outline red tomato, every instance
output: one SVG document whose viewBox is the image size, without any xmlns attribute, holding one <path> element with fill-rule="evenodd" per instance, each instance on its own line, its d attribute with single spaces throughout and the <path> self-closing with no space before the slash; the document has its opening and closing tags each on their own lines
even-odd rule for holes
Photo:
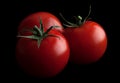
<svg viewBox="0 0 120 83">
<path fill-rule="evenodd" d="M 35 24 L 36 25 L 39 27 L 40 21 L 41 18 L 42 20 L 45 32 L 49 27 L 54 26 L 60 26 L 60 28 L 54 28 L 60 32 L 64 31 L 63 30 L 61 23 L 58 18 L 54 15 L 48 12 L 37 12 L 35 13 L 34 13 L 26 17 L 20 24 L 18 28 L 19 33 L 20 32 L 27 28 L 28 29 L 29 28 L 33 28 Z"/>
<path fill-rule="evenodd" d="M 69 57 L 69 47 L 67 42 L 63 35 L 60 33 L 53 30 L 48 33 L 58 36 L 56 37 L 47 37 L 42 40 L 39 48 L 38 49 L 37 41 L 35 40 L 30 39 L 26 38 L 20 38 L 18 41 L 16 48 L 16 57 L 17 61 L 22 69 L 27 73 L 30 75 L 37 77 L 51 77 L 56 75 L 62 71 L 66 65 L 68 61 Z"/>
<path fill-rule="evenodd" d="M 70 58 L 70 61 L 78 64 L 88 64 L 98 61 L 103 55 L 106 49 L 107 45 L 107 38 L 106 34 L 104 30 L 98 23 L 91 21 L 85 21 L 87 22 L 83 23 L 83 25 L 77 27 L 73 27 L 69 28 L 71 27 L 65 29 L 64 35 L 67 39 L 69 43 L 70 47 L 70 51 L 71 50 L 70 52 L 71 54 Z"/>
</svg>

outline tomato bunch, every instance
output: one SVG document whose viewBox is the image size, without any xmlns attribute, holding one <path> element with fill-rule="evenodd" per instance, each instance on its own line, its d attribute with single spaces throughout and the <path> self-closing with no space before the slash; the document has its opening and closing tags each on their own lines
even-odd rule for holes
<svg viewBox="0 0 120 83">
<path fill-rule="evenodd" d="M 56 75 L 62 71 L 65 67 L 67 64 L 69 60 L 74 63 L 79 64 L 89 64 L 98 61 L 103 55 L 106 49 L 107 45 L 107 37 L 105 32 L 101 25 L 97 24 L 99 23 L 93 21 L 89 21 L 85 18 L 86 19 L 82 21 L 82 19 L 80 16 L 76 17 L 77 19 L 77 23 L 74 23 L 68 22 L 62 15 L 63 19 L 69 24 L 65 24 L 66 28 L 64 29 L 61 22 L 60 21 L 56 16 L 50 13 L 46 12 L 37 12 L 26 17 L 20 24 L 18 28 L 18 39 L 16 47 L 16 59 L 19 65 L 27 74 L 37 77 L 52 77 Z"/>
</svg>

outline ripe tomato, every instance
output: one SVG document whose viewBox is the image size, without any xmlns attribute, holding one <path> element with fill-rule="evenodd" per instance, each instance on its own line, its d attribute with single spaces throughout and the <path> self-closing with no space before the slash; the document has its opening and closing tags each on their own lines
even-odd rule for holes
<svg viewBox="0 0 120 83">
<path fill-rule="evenodd" d="M 53 28 L 50 28 L 44 32 L 42 24 L 41 24 L 39 29 L 36 25 L 32 30 L 33 34 L 29 36 L 17 36 L 19 37 L 23 37 L 19 39 L 16 46 L 16 59 L 21 68 L 27 73 L 32 76 L 45 78 L 46 77 L 52 77 L 56 75 L 62 71 L 66 65 L 68 61 L 69 57 L 69 54 L 70 50 L 67 42 L 64 36 L 59 32 L 55 30 L 49 30 Z"/>
<path fill-rule="evenodd" d="M 69 48 L 66 40 L 60 33 L 56 33 L 55 31 L 53 32 L 52 30 L 52 34 L 54 34 L 58 36 L 60 38 L 52 37 L 48 37 L 44 39 L 41 43 L 40 47 L 38 49 L 37 42 L 34 40 L 29 39 L 25 38 L 22 38 L 18 41 L 16 49 L 16 58 L 19 64 L 22 68 L 23 70 L 24 68 L 24 71 L 33 76 L 42 77 L 50 77 L 54 76 L 63 70 L 67 63 L 69 58 Z"/>
<path fill-rule="evenodd" d="M 64 35 L 67 39 L 69 43 L 71 52 L 69 53 L 71 53 L 70 57 L 70 61 L 78 64 L 88 64 L 98 61 L 103 55 L 106 49 L 107 45 L 107 37 L 105 32 L 102 26 L 101 27 L 98 23 L 91 21 L 88 21 L 84 22 L 81 26 L 75 27 L 71 27 L 70 29 L 70 27 L 65 29 Z"/>
<path fill-rule="evenodd" d="M 61 23 L 58 18 L 54 15 L 48 12 L 37 12 L 35 13 L 34 13 L 30 15 L 23 19 L 18 28 L 18 31 L 21 32 L 22 35 L 23 30 L 26 29 L 33 28 L 35 24 L 36 25 L 39 27 L 40 19 L 42 19 L 43 24 L 45 32 L 49 27 L 53 26 L 57 26 L 56 25 L 61 27 L 59 28 L 54 28 L 60 32 L 64 31 L 63 30 Z"/>
</svg>

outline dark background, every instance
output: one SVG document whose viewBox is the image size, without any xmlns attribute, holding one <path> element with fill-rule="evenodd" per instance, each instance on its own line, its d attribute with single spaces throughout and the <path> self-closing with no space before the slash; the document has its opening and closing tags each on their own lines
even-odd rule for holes
<svg viewBox="0 0 120 83">
<path fill-rule="evenodd" d="M 7 35 L 9 42 L 8 44 L 6 40 L 7 50 L 7 52 L 6 51 L 3 53 L 7 53 L 7 54 L 6 59 L 4 63 L 8 65 L 5 65 L 5 70 L 4 75 L 7 79 L 20 81 L 25 81 L 23 80 L 30 81 L 42 81 L 61 80 L 84 80 L 84 81 L 92 79 L 91 80 L 97 79 L 100 80 L 112 80 L 115 76 L 116 72 L 115 68 L 116 68 L 115 63 L 117 60 L 115 61 L 113 54 L 113 30 L 113 18 L 114 20 L 113 14 L 115 11 L 115 9 L 113 5 L 115 5 L 115 2 L 111 1 L 107 2 L 95 0 L 67 0 L 24 0 L 26 1 L 16 0 L 18 1 L 13 1 L 13 3 L 9 4 L 7 8 L 8 11 L 4 11 L 7 12 L 7 18 L 9 19 L 4 21 L 9 23 L 5 25 L 8 26 L 7 31 L 5 32 L 9 33 Z M 47 79 L 34 78 L 26 75 L 27 74 L 23 73 L 17 65 L 16 61 L 15 60 L 15 50 L 16 42 L 17 28 L 22 20 L 23 19 L 27 16 L 33 13 L 40 11 L 46 11 L 51 13 L 58 17 L 61 21 L 62 21 L 59 15 L 60 11 L 67 19 L 71 19 L 73 15 L 80 15 L 84 18 L 88 13 L 90 3 L 92 7 L 92 11 L 90 17 L 92 18 L 91 20 L 95 21 L 102 25 L 104 29 L 106 32 L 108 39 L 108 46 L 106 51 L 103 57 L 97 62 L 92 64 L 86 65 L 77 65 L 69 63 L 63 71 L 55 77 Z M 5 36 L 4 39 L 6 39 Z"/>
</svg>

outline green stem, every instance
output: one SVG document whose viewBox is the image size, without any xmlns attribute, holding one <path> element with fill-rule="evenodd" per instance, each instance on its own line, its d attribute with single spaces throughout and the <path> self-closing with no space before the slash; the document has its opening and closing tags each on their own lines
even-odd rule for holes
<svg viewBox="0 0 120 83">
<path fill-rule="evenodd" d="M 87 20 L 91 13 L 91 5 L 90 5 L 88 14 L 85 18 L 83 22 L 84 24 L 86 20 Z"/>
<path fill-rule="evenodd" d="M 45 32 L 44 33 L 44 29 L 41 18 L 40 21 L 40 27 L 38 28 L 39 27 L 35 25 L 32 30 L 27 30 L 33 33 L 31 34 L 33 35 L 25 36 L 19 35 L 16 37 L 27 38 L 37 40 L 38 48 L 40 47 L 41 41 L 45 38 L 50 36 L 53 37 L 57 37 L 57 36 L 49 34 L 48 34 L 51 30 L 51 29 L 59 27 L 60 26 L 52 26 Z"/>
<path fill-rule="evenodd" d="M 73 23 L 66 20 L 60 12 L 60 15 L 62 18 L 67 24 L 63 24 L 65 27 L 66 25 L 66 29 L 68 27 L 72 27 L 73 28 L 78 27 L 85 23 L 85 22 L 88 18 L 90 16 L 91 10 L 91 5 L 90 5 L 88 14 L 82 22 L 82 17 L 80 16 L 76 16 L 78 17 L 74 16 L 76 20 L 76 23 Z"/>
<path fill-rule="evenodd" d="M 60 13 L 61 18 L 67 23 L 70 25 L 64 24 L 66 26 L 70 26 L 68 27 L 73 26 L 77 27 L 78 25 L 74 23 L 70 22 L 64 18 L 62 14 Z"/>
</svg>

